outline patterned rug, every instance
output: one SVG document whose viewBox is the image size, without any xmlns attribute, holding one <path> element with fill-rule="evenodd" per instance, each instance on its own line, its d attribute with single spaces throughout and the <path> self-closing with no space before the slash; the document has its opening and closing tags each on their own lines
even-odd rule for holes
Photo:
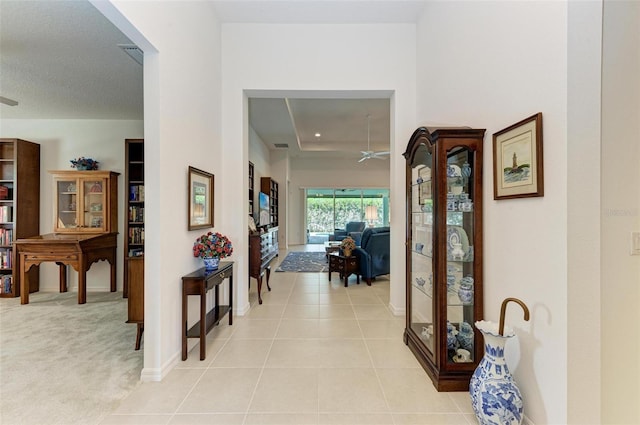
<svg viewBox="0 0 640 425">
<path fill-rule="evenodd" d="M 276 272 L 320 272 L 328 270 L 328 264 L 327 264 L 324 252 L 290 252 L 277 269 Z"/>
</svg>

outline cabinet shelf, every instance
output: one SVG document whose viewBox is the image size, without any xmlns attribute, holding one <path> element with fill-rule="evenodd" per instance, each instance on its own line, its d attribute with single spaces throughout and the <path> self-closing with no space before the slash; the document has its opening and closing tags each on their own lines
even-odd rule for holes
<svg viewBox="0 0 640 425">
<path fill-rule="evenodd" d="M 438 391 L 467 391 L 472 374 L 482 356 L 482 345 L 473 341 L 481 341 L 479 331 L 473 330 L 473 338 L 462 340 L 452 336 L 483 318 L 482 261 L 482 172 L 482 156 L 484 130 L 464 128 L 430 129 L 422 127 L 415 131 L 409 142 L 405 153 L 407 182 L 411 182 L 407 191 L 407 219 L 409 234 L 407 245 L 407 301 L 404 340 L 425 370 Z M 462 343 L 472 354 L 473 361 L 458 364 L 453 360 Z M 425 246 L 418 251 L 416 244 Z M 466 210 L 460 210 L 461 203 Z"/>
</svg>

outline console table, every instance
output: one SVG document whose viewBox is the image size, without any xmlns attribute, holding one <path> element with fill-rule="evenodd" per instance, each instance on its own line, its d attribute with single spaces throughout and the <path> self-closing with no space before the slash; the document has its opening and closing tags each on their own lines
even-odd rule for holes
<svg viewBox="0 0 640 425">
<path fill-rule="evenodd" d="M 233 261 L 220 261 L 218 269 L 208 273 L 202 268 L 182 277 L 182 360 L 187 360 L 187 338 L 200 338 L 200 360 L 204 360 L 206 356 L 206 335 L 214 326 L 218 324 L 223 316 L 228 313 L 229 317 L 229 325 L 232 325 L 233 283 Z M 200 320 L 189 329 L 187 324 L 188 314 L 188 295 L 196 295 L 200 296 Z M 229 305 L 219 305 L 219 287 L 227 277 L 229 280 Z M 214 290 L 214 306 L 208 313 L 206 310 L 206 293 L 213 288 Z"/>
<path fill-rule="evenodd" d="M 72 266 L 78 273 L 78 304 L 86 304 L 86 273 L 93 263 L 102 260 L 108 261 L 110 265 L 110 292 L 116 292 L 116 262 L 117 232 L 98 234 L 63 234 L 55 233 L 42 235 L 16 240 L 14 244 L 19 262 L 19 269 L 21 296 L 21 304 L 29 304 L 29 278 L 28 272 L 32 266 L 37 266 L 43 262 L 54 262 L 59 265 L 59 278 L 60 292 L 67 292 L 67 265 Z"/>
</svg>

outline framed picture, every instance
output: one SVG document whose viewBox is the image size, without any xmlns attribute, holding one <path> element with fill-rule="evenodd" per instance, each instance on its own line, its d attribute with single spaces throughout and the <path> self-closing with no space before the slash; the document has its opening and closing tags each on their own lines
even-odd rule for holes
<svg viewBox="0 0 640 425">
<path fill-rule="evenodd" d="M 540 197 L 544 195 L 542 129 L 542 113 L 538 113 L 511 126 L 493 134 L 493 154 L 494 200 L 504 199 L 530 197 Z"/>
<path fill-rule="evenodd" d="M 188 203 L 188 230 L 193 230 L 206 228 L 210 228 L 214 226 L 213 212 L 214 208 L 214 175 L 193 167 L 189 167 L 188 184 L 188 192 L 189 196 Z"/>
</svg>

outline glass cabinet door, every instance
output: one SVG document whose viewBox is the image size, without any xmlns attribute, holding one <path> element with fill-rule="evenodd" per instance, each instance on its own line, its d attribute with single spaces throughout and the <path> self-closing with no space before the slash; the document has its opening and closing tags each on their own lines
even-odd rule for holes
<svg viewBox="0 0 640 425">
<path fill-rule="evenodd" d="M 434 186 L 432 176 L 432 154 L 425 145 L 418 146 L 411 168 L 411 212 L 410 221 L 411 231 L 410 250 L 411 256 L 410 283 L 410 296 L 411 304 L 409 321 L 411 328 L 422 341 L 427 350 L 427 355 L 433 359 L 435 350 L 433 289 L 434 279 L 433 273 L 434 269 L 433 262 L 434 249 L 433 230 L 434 221 L 433 217 L 434 205 L 433 192 Z"/>
<path fill-rule="evenodd" d="M 57 194 L 56 205 L 56 221 L 55 225 L 56 229 L 75 229 L 79 227 L 78 218 L 78 196 L 79 190 L 76 179 L 60 179 L 56 181 Z"/>
<path fill-rule="evenodd" d="M 445 238 L 446 260 L 446 307 L 447 363 L 474 363 L 474 249 L 474 213 L 473 155 L 469 149 L 457 147 L 454 151 L 447 152 L 446 171 L 446 233 Z"/>
<path fill-rule="evenodd" d="M 83 188 L 84 211 L 83 212 L 83 225 L 85 228 L 89 228 L 93 231 L 104 231 L 105 221 L 104 194 L 103 190 L 106 182 L 102 179 L 96 179 L 94 180 L 82 180 Z"/>
</svg>

